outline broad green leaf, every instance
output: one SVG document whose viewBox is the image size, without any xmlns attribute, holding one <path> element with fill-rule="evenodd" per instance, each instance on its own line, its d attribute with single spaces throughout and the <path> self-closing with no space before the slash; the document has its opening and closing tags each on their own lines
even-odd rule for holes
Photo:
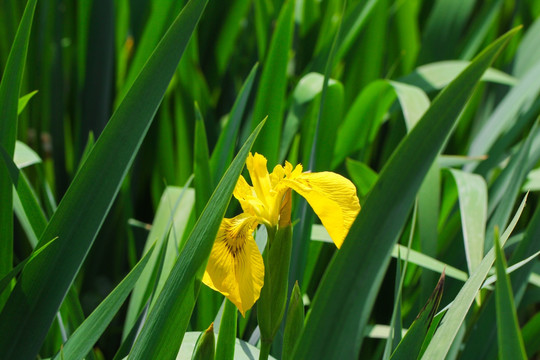
<svg viewBox="0 0 540 360">
<path fill-rule="evenodd" d="M 138 279 L 148 262 L 155 247 L 155 243 L 145 255 L 128 274 L 102 302 L 98 306 L 77 329 L 63 346 L 62 351 L 54 358 L 55 360 L 84 358 L 91 350 L 117 313 L 127 297 L 135 285 Z"/>
<path fill-rule="evenodd" d="M 421 351 L 422 345 L 435 316 L 442 297 L 445 277 L 443 272 L 440 278 L 435 289 L 425 305 L 424 306 L 393 353 L 392 352 L 391 360 L 404 359 L 416 359 Z"/>
<path fill-rule="evenodd" d="M 312 309 L 295 350 L 294 358 L 353 358 L 358 355 L 365 327 L 389 261 L 391 251 L 401 229 L 405 222 L 423 179 L 449 135 L 461 111 L 482 75 L 517 30 L 513 30 L 496 41 L 477 57 L 466 70 L 441 92 L 419 122 L 400 144 L 380 174 L 379 178 L 352 227 L 343 245 L 332 260 L 319 286 L 312 304 Z M 357 293 L 363 293 L 362 297 L 358 298 Z"/>
<path fill-rule="evenodd" d="M 84 164 L 78 172 L 41 237 L 37 248 L 53 237 L 59 238 L 52 246 L 54 250 L 26 265 L 0 316 L 0 352 L 7 357 L 21 359 L 34 358 L 38 352 L 56 313 L 66 293 L 78 272 L 111 206 L 125 176 L 150 125 L 180 58 L 206 4 L 206 0 L 192 0 L 177 18 L 155 50 L 97 141 Z"/>
<path fill-rule="evenodd" d="M 5 68 L 3 70 L 0 86 L 0 144 L 4 149 L 10 159 L 13 157 L 16 141 L 19 97 L 28 47 L 32 23 L 37 0 L 28 0 L 25 9 L 10 50 Z M 12 181 L 6 167 L 0 166 L 0 193 L 2 197 L 0 204 L 0 228 L 2 232 L 0 239 L 0 277 L 6 274 L 12 269 L 13 255 L 13 214 Z M 5 303 L 6 299 L 0 292 L 0 307 Z M 48 242 L 54 236 L 47 239 Z"/>
<path fill-rule="evenodd" d="M 285 97 L 287 81 L 287 72 L 288 56 L 292 43 L 294 28 L 293 24 L 294 16 L 294 0 L 288 0 L 284 3 L 275 27 L 267 57 L 264 62 L 259 86 L 254 106 L 251 124 L 252 130 L 261 119 L 268 117 L 267 123 L 255 145 L 254 150 L 264 155 L 268 160 L 268 164 L 277 164 L 279 153 L 279 149 L 282 130 L 282 121 L 285 102 Z"/>
<path fill-rule="evenodd" d="M 38 154 L 27 145 L 22 142 L 17 141 L 15 145 L 15 150 L 13 160 L 19 169 L 33 165 L 42 162 L 42 161 Z"/>
<path fill-rule="evenodd" d="M 509 278 L 506 272 L 506 263 L 505 256 L 501 248 L 497 234 L 496 233 L 494 246 L 496 258 L 496 266 L 497 278 L 495 294 L 496 298 L 497 322 L 499 353 L 500 359 L 527 359 L 523 341 L 519 327 L 513 295 Z"/>
<path fill-rule="evenodd" d="M 480 176 L 453 169 L 448 170 L 456 183 L 458 192 L 465 251 L 469 273 L 472 274 L 482 260 L 484 253 L 484 244 L 485 230 L 487 219 L 487 186 L 484 179 Z"/>
<path fill-rule="evenodd" d="M 263 120 L 248 139 L 234 160 L 217 187 L 187 240 L 185 245 L 150 312 L 130 354 L 129 359 L 170 359 L 174 357 L 179 349 L 193 309 L 194 301 L 192 297 L 196 298 L 202 276 L 201 271 L 204 267 L 210 254 L 212 246 L 231 196 L 248 154 L 264 122 Z"/>
<path fill-rule="evenodd" d="M 447 354 L 466 316 L 471 305 L 495 260 L 495 249 L 492 248 L 484 258 L 476 270 L 466 282 L 457 295 L 438 328 L 433 337 L 422 358 L 426 360 L 433 359 L 444 358 Z M 514 228 L 525 206 L 526 198 L 525 197 L 511 222 L 501 238 L 501 244 L 504 245 Z"/>
<path fill-rule="evenodd" d="M 21 113 L 26 107 L 31 98 L 39 91 L 35 90 L 19 98 L 18 105 L 18 110 L 17 114 L 20 115 Z"/>
</svg>

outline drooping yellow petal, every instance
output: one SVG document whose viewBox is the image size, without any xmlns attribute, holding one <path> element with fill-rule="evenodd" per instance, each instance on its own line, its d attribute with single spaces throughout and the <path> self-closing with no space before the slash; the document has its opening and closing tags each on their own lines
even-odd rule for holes
<svg viewBox="0 0 540 360">
<path fill-rule="evenodd" d="M 246 311 L 250 309 L 259 297 L 264 280 L 264 263 L 253 237 L 252 233 L 257 225 L 257 219 L 247 214 L 243 213 L 231 219 L 223 219 L 214 244 L 203 279 L 203 283 L 227 297 L 239 310 L 244 317 Z"/>
<path fill-rule="evenodd" d="M 360 209 L 359 199 L 356 194 L 356 189 L 352 182 L 340 175 L 330 172 L 319 172 L 317 173 L 303 173 L 284 180 L 288 186 L 305 198 L 318 216 L 334 242 L 338 248 L 341 246 L 346 236 Z"/>
</svg>

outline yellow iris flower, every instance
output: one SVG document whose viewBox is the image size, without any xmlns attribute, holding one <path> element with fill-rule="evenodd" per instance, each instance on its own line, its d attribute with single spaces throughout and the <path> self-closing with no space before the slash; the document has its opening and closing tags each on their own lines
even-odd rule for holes
<svg viewBox="0 0 540 360">
<path fill-rule="evenodd" d="M 349 180 L 340 175 L 331 172 L 303 173 L 302 165 L 293 166 L 287 161 L 284 166 L 277 165 L 269 175 L 267 168 L 267 160 L 263 155 L 249 153 L 246 163 L 253 185 L 251 187 L 241 175 L 232 194 L 239 201 L 244 212 L 232 219 L 224 218 L 214 243 L 202 283 L 221 293 L 234 303 L 242 314 L 252 307 L 259 297 L 264 280 L 264 266 L 263 259 L 253 238 L 253 232 L 260 223 L 275 229 L 279 226 L 281 210 L 284 202 L 289 201 L 288 190 L 292 189 L 305 198 L 319 218 L 337 247 L 341 246 L 351 226 L 360 210 L 360 206 L 355 187 Z"/>
</svg>

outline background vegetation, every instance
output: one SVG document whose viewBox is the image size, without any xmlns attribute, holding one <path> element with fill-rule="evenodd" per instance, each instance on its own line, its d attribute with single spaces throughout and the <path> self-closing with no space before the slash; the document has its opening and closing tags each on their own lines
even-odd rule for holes
<svg viewBox="0 0 540 360">
<path fill-rule="evenodd" d="M 0 0 L 0 284 L 0 353 L 10 359 L 60 358 L 71 359 L 168 359 L 190 357 L 199 333 L 214 323 L 215 333 L 222 326 L 216 358 L 226 358 L 235 344 L 228 333 L 254 346 L 237 343 L 235 357 L 257 352 L 258 336 L 256 310 L 232 322 L 222 321 L 224 298 L 199 282 L 222 216 L 239 214 L 238 203 L 228 201 L 250 149 L 266 155 L 270 169 L 286 160 L 313 171 L 336 171 L 354 181 L 363 209 L 339 252 L 304 201 L 295 197 L 293 246 L 288 288 L 298 281 L 287 315 L 270 352 L 275 358 L 300 359 L 445 358 L 454 359 L 533 358 L 540 349 L 540 242 L 539 171 L 540 137 L 537 121 L 540 110 L 540 1 L 368 0 L 233 0 L 227 1 L 109 0 Z"/>
</svg>

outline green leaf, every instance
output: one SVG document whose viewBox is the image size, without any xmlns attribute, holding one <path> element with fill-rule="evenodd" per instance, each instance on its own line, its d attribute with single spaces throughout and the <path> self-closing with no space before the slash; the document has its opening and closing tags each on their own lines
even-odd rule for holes
<svg viewBox="0 0 540 360">
<path fill-rule="evenodd" d="M 449 170 L 456 184 L 458 191 L 460 209 L 464 243 L 465 247 L 465 252 L 469 273 L 472 274 L 482 260 L 484 253 L 484 244 L 485 230 L 487 219 L 487 186 L 485 180 L 480 176 L 453 169 Z"/>
<path fill-rule="evenodd" d="M 145 255 L 128 274 L 102 302 L 98 306 L 77 329 L 63 346 L 62 352 L 56 355 L 55 360 L 66 359 L 82 359 L 89 353 L 117 313 L 136 283 L 147 264 L 155 248 L 155 243 Z"/>
<path fill-rule="evenodd" d="M 426 360 L 444 358 L 447 354 L 464 320 L 471 305 L 495 260 L 495 249 L 492 248 L 484 258 L 476 270 L 461 289 L 449 308 L 439 327 L 433 337 L 422 358 Z M 526 198 L 525 197 L 510 224 L 501 238 L 501 245 L 505 244 L 510 234 L 513 230 L 525 206 Z"/>
<path fill-rule="evenodd" d="M 195 197 L 196 213 L 198 217 L 201 214 L 212 193 L 214 186 L 211 180 L 209 157 L 209 153 L 206 132 L 203 119 L 197 104 L 196 106 L 195 142 L 194 147 L 194 169 Z"/>
<path fill-rule="evenodd" d="M 234 160 L 217 187 L 192 231 L 163 288 L 150 312 L 130 354 L 129 359 L 171 359 L 175 357 L 181 344 L 194 304 L 192 297 L 196 298 L 202 275 L 201 271 L 206 263 L 211 251 L 215 237 L 217 233 L 229 201 L 250 149 L 264 122 L 263 120 L 248 139 Z"/>
<path fill-rule="evenodd" d="M 524 326 L 522 330 L 522 334 L 524 343 L 528 357 L 528 358 L 532 358 L 534 354 L 540 351 L 540 342 L 537 341 L 540 336 L 540 313 L 536 313 Z"/>
<path fill-rule="evenodd" d="M 15 36 L 0 83 L 0 144 L 4 149 L 11 160 L 13 156 L 16 142 L 19 98 L 24 66 L 25 65 L 32 23 L 37 0 L 29 0 L 26 5 L 25 10 Z M 13 259 L 13 215 L 12 180 L 5 167 L 0 167 L 0 193 L 2 197 L 0 204 L 0 228 L 2 232 L 0 239 L 0 277 L 11 271 Z M 4 303 L 6 299 L 0 292 L 0 308 Z"/>
<path fill-rule="evenodd" d="M 58 238 L 55 238 L 36 251 L 30 254 L 30 256 L 18 264 L 6 275 L 0 279 L 0 293 L 6 288 L 13 278 L 17 276 L 27 263 L 36 257 L 39 256 L 42 252 L 46 250 L 48 246 L 54 242 Z"/>
<path fill-rule="evenodd" d="M 420 66 L 412 73 L 398 80 L 402 82 L 417 86 L 427 92 L 441 89 L 446 86 L 458 76 L 470 63 L 469 61 L 451 60 L 432 63 Z M 482 80 L 512 86 L 518 83 L 517 79 L 499 70 L 490 68 L 483 75 Z"/>
<path fill-rule="evenodd" d="M 22 142 L 17 141 L 15 145 L 15 149 L 14 153 L 13 160 L 19 169 L 33 165 L 42 162 L 42 161 L 38 154 L 27 145 Z"/>
<path fill-rule="evenodd" d="M 190 215 L 194 206 L 195 198 L 194 190 L 186 187 L 190 185 L 189 181 L 184 188 L 174 187 L 167 187 L 163 193 L 155 214 L 151 229 L 148 235 L 143 253 L 148 252 L 153 243 L 157 239 L 157 245 L 160 249 L 166 244 L 165 257 L 162 264 L 159 256 L 159 252 L 155 252 L 149 261 L 149 265 L 145 268 L 136 285 L 131 296 L 124 325 L 124 339 L 130 331 L 148 300 L 155 292 L 159 293 L 175 262 L 181 245 L 180 241 L 184 235 Z M 172 226 L 174 230 L 170 231 Z"/>
<path fill-rule="evenodd" d="M 199 338 L 196 343 L 194 351 L 191 358 L 193 360 L 214 360 L 215 350 L 215 340 L 213 324 L 211 324 L 209 328 L 199 336 Z"/>
<path fill-rule="evenodd" d="M 283 113 L 285 102 L 285 98 L 287 79 L 287 67 L 293 36 L 294 4 L 294 0 L 287 0 L 283 6 L 276 24 L 275 31 L 272 38 L 269 51 L 264 63 L 252 117 L 251 126 L 252 130 L 258 122 L 263 118 L 268 117 L 267 124 L 263 130 L 254 147 L 254 150 L 264 155 L 268 160 L 268 164 L 277 164 L 280 144 Z"/>
<path fill-rule="evenodd" d="M 36 238 L 39 238 L 42 234 L 47 224 L 47 220 L 41 208 L 37 198 L 32 189 L 25 175 L 17 167 L 8 154 L 4 147 L 0 145 L 0 155 L 6 167 L 0 166 L 1 169 L 7 169 L 11 180 L 24 211 L 24 216 L 27 219 Z"/>
<path fill-rule="evenodd" d="M 210 162 L 214 183 L 217 184 L 217 180 L 221 178 L 225 172 L 226 169 L 232 160 L 235 148 L 238 133 L 240 126 L 253 85 L 258 69 L 258 64 L 255 64 L 250 72 L 243 85 L 231 110 L 226 126 L 221 132 L 218 140 L 211 157 Z"/>
<path fill-rule="evenodd" d="M 392 248 L 407 217 L 423 179 L 449 135 L 459 114 L 471 95 L 476 84 L 507 42 L 518 30 L 513 30 L 500 38 L 479 55 L 464 72 L 439 94 L 423 117 L 398 147 L 380 174 L 379 178 L 351 229 L 343 245 L 331 262 L 320 284 L 312 304 L 312 309 L 294 354 L 294 358 L 355 358 L 359 352 L 365 327 L 389 261 Z M 358 299 L 358 292 L 364 295 Z"/>
<path fill-rule="evenodd" d="M 192 0 L 182 11 L 157 47 L 97 141 L 84 164 L 78 172 L 41 237 L 37 247 L 42 246 L 46 240 L 58 236 L 58 240 L 52 245 L 56 249 L 27 264 L 0 316 L 0 353 L 7 357 L 15 359 L 30 359 L 36 356 L 58 309 L 66 293 L 78 272 L 111 206 L 125 176 L 150 125 L 180 58 L 206 4 L 206 0 Z"/>
<path fill-rule="evenodd" d="M 236 339 L 235 346 L 235 355 L 234 360 L 253 360 L 259 358 L 259 349 L 250 344 L 249 343 L 239 339 Z M 200 332 L 186 332 L 182 345 L 176 357 L 178 359 L 190 359 L 192 355 L 196 345 Z M 272 360 L 276 360 L 270 356 L 269 359 Z"/>
<path fill-rule="evenodd" d="M 223 313 L 219 325 L 219 330 L 216 349 L 215 360 L 226 360 L 234 358 L 236 334 L 237 334 L 237 309 L 235 305 L 227 299 L 225 299 Z"/>
<path fill-rule="evenodd" d="M 394 352 L 391 357 L 392 360 L 403 359 L 416 359 L 420 353 L 424 340 L 435 316 L 442 297 L 444 285 L 445 277 L 443 272 L 432 294 L 425 305 L 422 309 L 417 317 L 412 324 Z"/>
<path fill-rule="evenodd" d="M 376 182 L 378 177 L 378 174 L 365 164 L 361 162 L 350 159 L 346 159 L 346 167 L 351 179 L 355 185 L 360 196 L 364 197 L 369 193 Z"/>
<path fill-rule="evenodd" d="M 18 102 L 18 111 L 17 113 L 19 116 L 26 107 L 31 98 L 39 91 L 35 90 L 21 97 Z"/>
<path fill-rule="evenodd" d="M 283 338 L 282 360 L 292 359 L 293 350 L 298 340 L 304 324 L 304 306 L 302 298 L 302 294 L 298 284 L 298 282 L 296 282 L 292 290 L 290 297 L 286 320 Z"/>
<path fill-rule="evenodd" d="M 496 298 L 497 327 L 499 350 L 499 358 L 504 360 L 519 359 L 527 359 L 523 341 L 519 327 L 512 291 L 509 278 L 506 272 L 506 261 L 498 237 L 496 233 L 494 246 L 496 258 L 496 268 L 497 278 L 495 294 Z"/>
</svg>

